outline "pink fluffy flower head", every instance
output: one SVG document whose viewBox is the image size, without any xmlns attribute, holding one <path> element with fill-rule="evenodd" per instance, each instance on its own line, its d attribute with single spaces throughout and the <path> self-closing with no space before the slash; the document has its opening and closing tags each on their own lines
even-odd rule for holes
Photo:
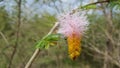
<svg viewBox="0 0 120 68">
<path fill-rule="evenodd" d="M 83 34 L 87 29 L 88 23 L 89 25 L 86 15 L 85 17 L 85 13 L 81 12 L 76 12 L 73 14 L 69 14 L 71 13 L 64 14 L 58 17 L 58 21 L 60 25 L 59 30 L 58 28 L 58 33 L 60 33 L 66 36 L 67 37 L 71 35 L 71 33 L 75 33 L 79 36 Z"/>
</svg>

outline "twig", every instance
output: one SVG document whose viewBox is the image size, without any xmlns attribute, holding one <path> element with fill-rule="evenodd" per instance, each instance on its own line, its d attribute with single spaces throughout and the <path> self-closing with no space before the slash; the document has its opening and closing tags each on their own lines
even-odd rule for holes
<svg viewBox="0 0 120 68">
<path fill-rule="evenodd" d="M 9 44 L 9 43 L 7 39 L 4 34 L 0 31 L 0 35 L 2 36 L 5 41 L 8 46 Z"/>
<path fill-rule="evenodd" d="M 98 53 L 99 54 L 107 57 L 107 59 L 111 61 L 111 63 L 115 64 L 116 66 L 120 67 L 119 63 L 120 65 L 120 63 L 112 57 L 111 56 L 107 54 L 107 55 L 102 51 L 96 47 L 94 45 L 89 43 L 91 46 L 91 48 L 87 47 L 85 48 L 87 48 Z"/>
<path fill-rule="evenodd" d="M 86 6 L 97 4 L 104 3 L 109 3 L 111 1 L 107 0 L 105 1 L 100 1 L 91 3 L 78 8 L 71 11 L 73 12 L 70 13 L 73 13 Z"/>
<path fill-rule="evenodd" d="M 14 47 L 14 49 L 10 58 L 10 62 L 9 63 L 8 68 L 11 68 L 12 62 L 14 57 L 17 50 L 18 45 L 19 41 L 19 35 L 20 31 L 21 19 L 21 0 L 19 0 L 18 3 L 18 19 L 17 26 L 16 37 L 16 41 Z"/>
<path fill-rule="evenodd" d="M 32 64 L 35 59 L 39 53 L 40 51 L 40 49 L 36 49 L 32 56 L 26 65 L 25 68 L 29 68 Z"/>
<path fill-rule="evenodd" d="M 101 1 L 95 2 L 85 5 L 86 6 L 93 5 L 94 4 L 105 3 L 109 2 L 109 0 L 105 0 L 107 1 Z"/>
<path fill-rule="evenodd" d="M 2 51 L 9 47 L 10 47 L 9 44 L 9 43 L 7 39 L 4 34 L 0 31 L 0 35 L 2 36 L 5 41 L 7 45 L 6 47 L 1 50 L 1 54 L 2 52 Z"/>
<path fill-rule="evenodd" d="M 38 54 L 40 51 L 40 49 L 36 49 L 32 56 L 25 66 L 25 68 L 30 68 L 30 67 Z M 43 37 L 45 38 L 55 30 L 59 24 L 57 21 L 55 24 L 47 35 Z"/>
</svg>

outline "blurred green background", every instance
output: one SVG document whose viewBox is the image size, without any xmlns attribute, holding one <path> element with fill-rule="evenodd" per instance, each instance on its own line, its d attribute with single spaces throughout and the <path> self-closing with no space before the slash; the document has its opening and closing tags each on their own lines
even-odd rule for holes
<svg viewBox="0 0 120 68">
<path fill-rule="evenodd" d="M 56 19 L 57 16 L 63 13 L 79 7 L 84 6 L 84 9 L 88 17 L 90 24 L 88 28 L 90 28 L 86 32 L 82 40 L 82 52 L 80 56 L 74 61 L 71 60 L 68 56 L 67 49 L 67 45 L 66 41 L 62 39 L 62 40 L 59 41 L 57 46 L 52 47 L 47 50 L 41 50 L 39 54 L 36 58 L 31 67 L 32 68 L 120 68 L 120 1 L 117 2 L 113 0 L 106 0 L 111 2 L 102 3 L 98 3 L 105 0 L 0 0 L 0 68 L 24 68 L 25 64 L 26 64 L 34 52 L 36 48 L 35 47 L 36 42 L 41 39 L 41 38 L 47 34 L 57 20 Z M 85 6 L 84 5 L 96 2 L 96 4 Z"/>
</svg>

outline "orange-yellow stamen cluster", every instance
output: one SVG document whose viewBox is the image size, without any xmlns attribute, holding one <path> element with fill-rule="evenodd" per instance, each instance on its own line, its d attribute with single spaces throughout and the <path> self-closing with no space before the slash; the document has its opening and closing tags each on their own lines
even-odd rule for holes
<svg viewBox="0 0 120 68">
<path fill-rule="evenodd" d="M 73 60 L 74 60 L 80 55 L 81 49 L 80 41 L 80 37 L 76 36 L 78 35 L 72 34 L 72 36 L 68 36 L 67 40 L 68 44 L 68 49 L 69 57 Z"/>
</svg>

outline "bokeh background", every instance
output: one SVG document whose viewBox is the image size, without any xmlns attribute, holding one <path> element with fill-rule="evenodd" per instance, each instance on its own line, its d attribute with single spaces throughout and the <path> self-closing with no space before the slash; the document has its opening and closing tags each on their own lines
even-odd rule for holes
<svg viewBox="0 0 120 68">
<path fill-rule="evenodd" d="M 37 41 L 47 34 L 57 20 L 56 17 L 61 14 L 91 3 L 95 2 L 106 1 L 104 0 L 0 0 L 0 68 L 24 68 L 24 67 L 34 52 L 36 48 L 35 45 Z M 84 9 L 88 17 L 88 19 L 90 23 L 88 31 L 87 30 L 82 40 L 81 44 L 82 46 L 82 52 L 80 56 L 74 61 L 71 60 L 68 56 L 67 49 L 67 45 L 66 41 L 62 39 L 62 40 L 59 41 L 57 46 L 52 47 L 46 50 L 41 50 L 39 54 L 31 66 L 31 68 L 120 68 L 120 1 L 118 0 L 117 4 L 112 0 L 110 0 L 112 2 L 101 3 L 95 4 Z M 108 1 L 110 1 L 109 0 L 105 0 Z"/>
</svg>

